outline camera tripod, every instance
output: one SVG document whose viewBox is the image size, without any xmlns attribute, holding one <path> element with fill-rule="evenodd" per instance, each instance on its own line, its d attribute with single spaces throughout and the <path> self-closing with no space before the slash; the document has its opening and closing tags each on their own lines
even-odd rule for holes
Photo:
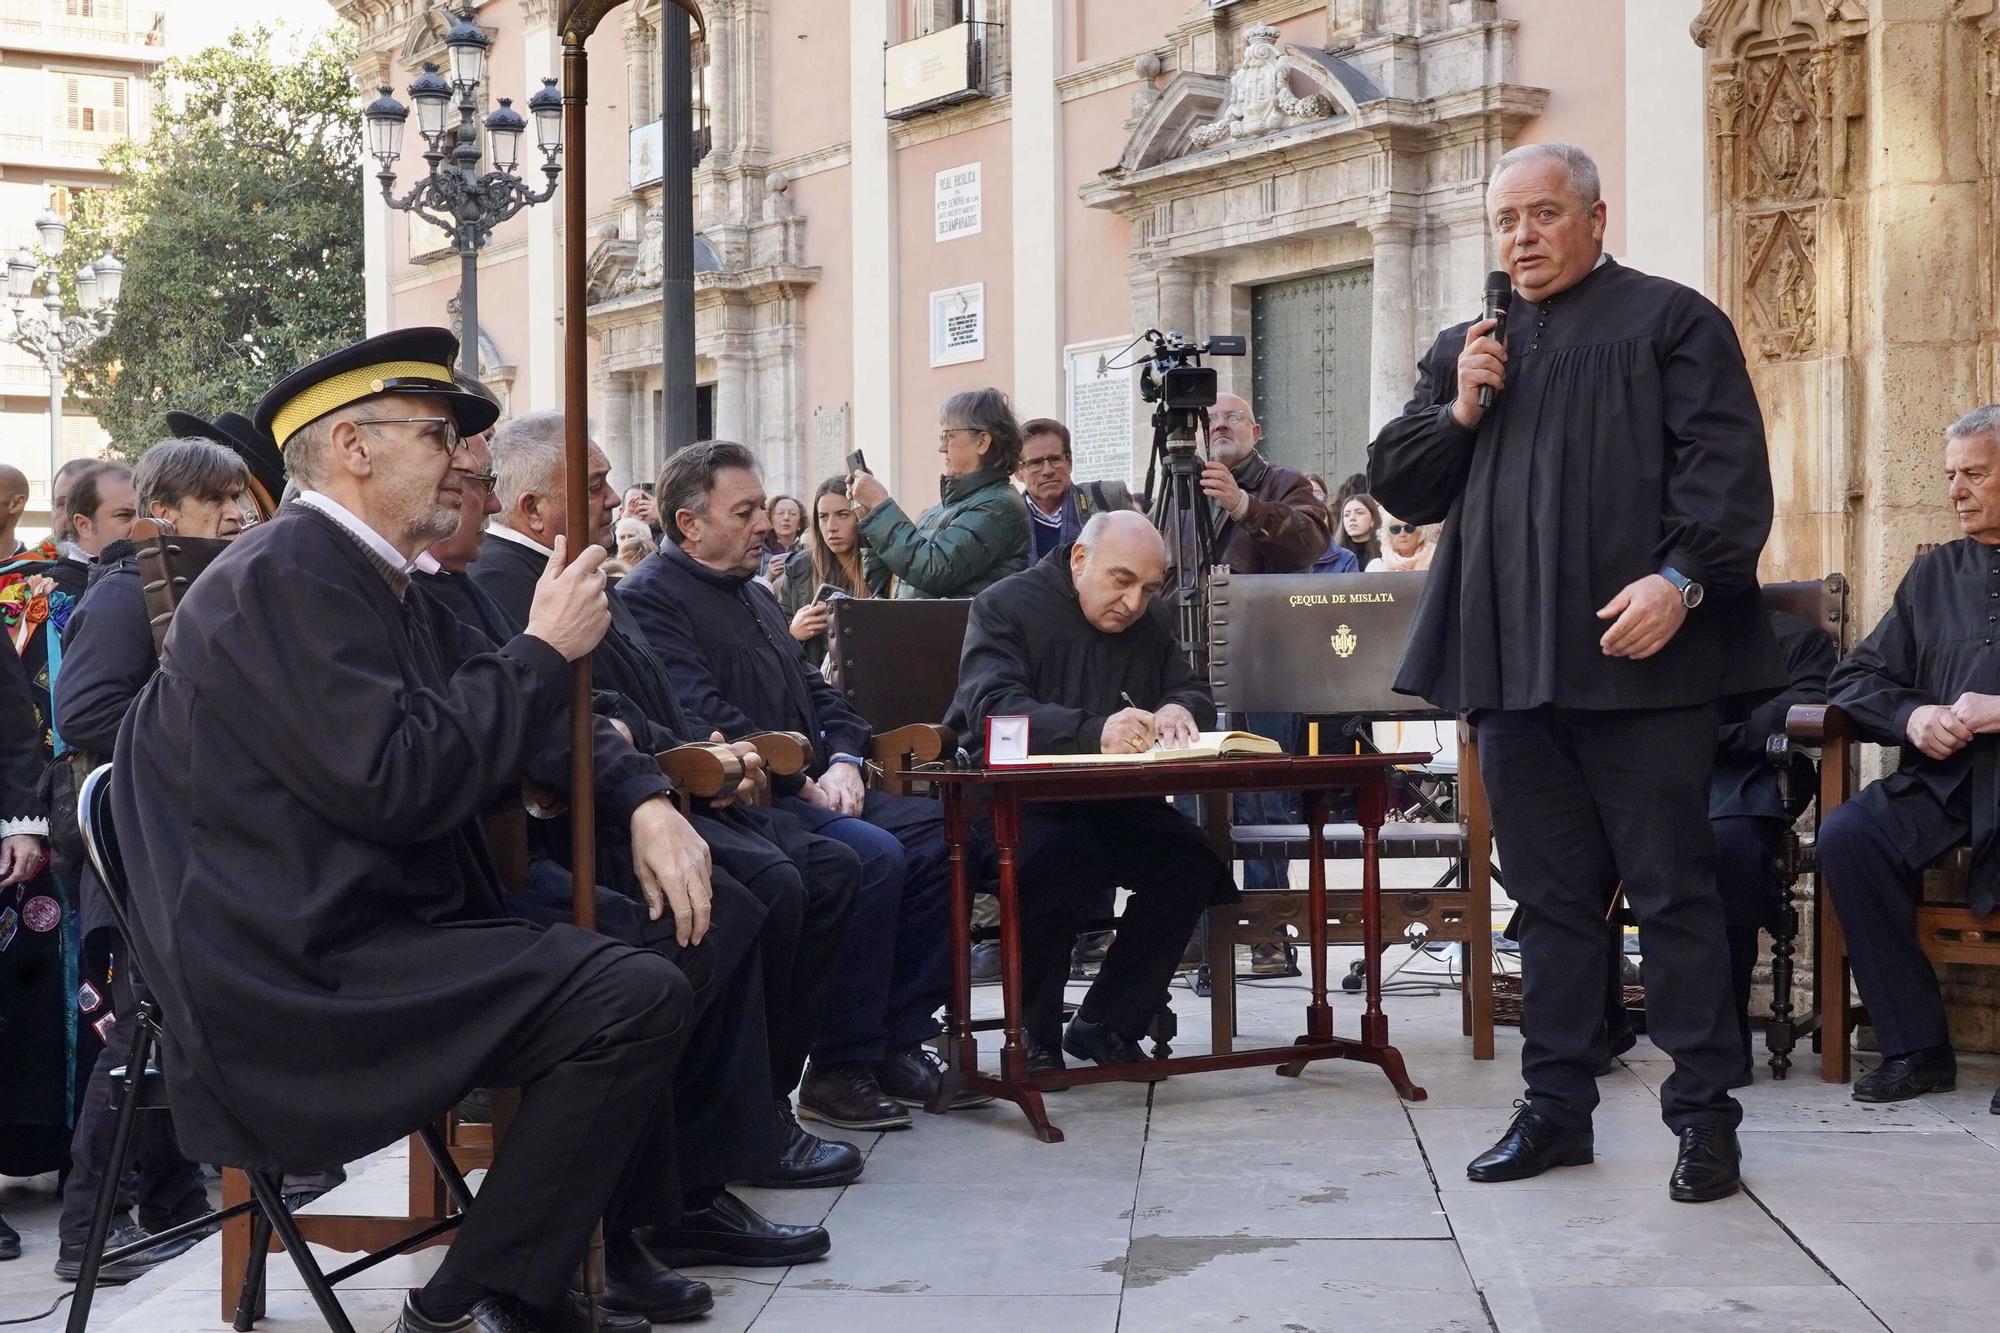
<svg viewBox="0 0 2000 1333">
<path fill-rule="evenodd" d="M 1168 596 L 1174 608 L 1177 643 L 1197 677 L 1206 675 L 1208 629 L 1206 583 L 1213 562 L 1215 535 L 1211 503 L 1199 487 L 1209 426 L 1206 407 L 1172 408 L 1163 403 L 1153 413 L 1153 458 L 1148 471 L 1147 491 L 1153 495 L 1151 519 L 1166 541 L 1174 585 Z M 1153 493 L 1155 474 L 1162 474 L 1163 486 Z M 1196 449 L 1197 430 L 1204 448 Z"/>
</svg>

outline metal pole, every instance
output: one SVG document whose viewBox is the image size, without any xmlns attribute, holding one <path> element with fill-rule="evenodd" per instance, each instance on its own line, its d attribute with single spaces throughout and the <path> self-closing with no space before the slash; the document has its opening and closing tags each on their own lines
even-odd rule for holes
<svg viewBox="0 0 2000 1333">
<path fill-rule="evenodd" d="M 49 460 L 50 466 L 48 488 L 52 533 L 54 522 L 54 491 L 56 474 L 63 464 L 62 417 L 62 401 L 64 393 L 64 379 L 60 360 L 52 357 L 49 363 L 50 378 L 49 397 Z"/>
<path fill-rule="evenodd" d="M 693 175 L 695 163 L 692 129 L 691 18 L 685 11 L 663 5 L 660 17 L 662 149 L 662 344 L 663 410 L 660 441 L 662 458 L 695 441 L 697 401 L 693 272 Z"/>
<path fill-rule="evenodd" d="M 589 535 L 587 424 L 588 400 L 585 268 L 583 252 L 587 236 L 585 167 L 587 82 L 586 27 L 565 27 L 563 52 L 564 142 L 564 385 L 567 554 L 574 558 Z M 595 929 L 595 832 L 592 741 L 594 724 L 591 659 L 587 653 L 574 662 L 571 713 L 572 920 L 584 930 Z"/>
<path fill-rule="evenodd" d="M 476 381 L 480 379 L 477 249 L 470 239 L 460 242 L 461 284 L 459 295 L 461 326 L 460 368 L 465 375 Z"/>
</svg>

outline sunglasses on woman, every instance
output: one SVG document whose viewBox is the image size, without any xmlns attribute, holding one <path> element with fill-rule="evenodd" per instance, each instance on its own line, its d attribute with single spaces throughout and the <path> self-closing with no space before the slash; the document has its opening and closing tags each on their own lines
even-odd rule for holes
<svg viewBox="0 0 2000 1333">
<path fill-rule="evenodd" d="M 1385 526 L 1387 533 L 1394 535 L 1417 533 L 1420 529 L 1420 525 L 1403 523 L 1392 523 Z"/>
</svg>

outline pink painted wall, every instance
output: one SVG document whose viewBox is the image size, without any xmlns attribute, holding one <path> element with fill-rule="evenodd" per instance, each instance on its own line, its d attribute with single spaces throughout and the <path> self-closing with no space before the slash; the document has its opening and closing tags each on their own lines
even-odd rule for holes
<svg viewBox="0 0 2000 1333">
<path fill-rule="evenodd" d="M 1616 254 L 1624 249 L 1626 181 L 1625 122 L 1624 4 L 1610 0 L 1498 0 L 1501 17 L 1520 21 L 1516 47 L 1516 81 L 1550 90 L 1544 113 L 1524 127 L 1519 142 L 1571 142 L 1591 153 L 1599 164 L 1604 196 L 1608 203 L 1607 248 Z"/>
<path fill-rule="evenodd" d="M 1011 130 L 1005 122 L 897 151 L 899 276 L 899 361 L 901 373 L 897 419 L 900 487 L 919 510 L 936 501 L 930 481 L 937 473 L 937 412 L 944 399 L 960 390 L 991 385 L 1012 392 L 1012 339 Z M 929 364 L 930 293 L 973 282 L 985 283 L 986 355 L 981 361 L 932 369 Z M 934 238 L 934 173 L 975 161 L 982 163 L 982 229 L 978 235 L 939 243 Z"/>
<path fill-rule="evenodd" d="M 1083 342 L 1127 331 L 1131 322 L 1126 256 L 1130 243 L 1130 224 L 1115 212 L 1086 206 L 1077 191 L 1116 161 L 1127 136 L 1120 124 L 1129 112 L 1133 84 L 1065 103 L 1063 110 L 1064 226 L 1067 253 L 1064 270 L 1065 343 Z"/>
<path fill-rule="evenodd" d="M 1164 4 L 1159 0 L 1066 0 L 1067 30 L 1065 34 L 1065 70 L 1073 69 L 1157 48 L 1167 32 L 1179 22 L 1186 7 Z"/>
<path fill-rule="evenodd" d="M 769 28 L 769 86 L 773 92 L 769 137 L 773 157 L 781 159 L 848 138 L 846 110 L 850 96 L 850 27 L 846 3 L 794 3 L 774 5 Z"/>
<path fill-rule="evenodd" d="M 788 190 L 798 214 L 808 219 L 804 229 L 805 263 L 820 268 L 820 281 L 808 290 L 803 302 L 805 383 L 804 388 L 804 427 L 810 431 L 812 410 L 853 401 L 853 358 L 850 346 L 851 314 L 855 297 L 851 260 L 851 173 L 846 166 L 796 179 Z M 867 441 L 855 441 L 866 450 Z"/>
</svg>

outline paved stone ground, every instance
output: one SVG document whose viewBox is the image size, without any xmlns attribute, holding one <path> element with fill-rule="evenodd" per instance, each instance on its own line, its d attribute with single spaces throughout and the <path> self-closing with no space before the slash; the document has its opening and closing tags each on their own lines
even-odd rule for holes
<svg viewBox="0 0 2000 1333">
<path fill-rule="evenodd" d="M 701 1327 L 720 1332 L 1070 1330 L 1610 1330 L 1988 1333 L 2000 1304 L 2000 1120 L 1986 1111 L 2000 1061 L 1966 1060 L 1959 1092 L 1890 1108 L 1863 1107 L 1820 1081 L 1810 1053 L 1785 1083 L 1762 1078 L 1746 1094 L 1746 1195 L 1714 1205 L 1674 1205 L 1663 1192 L 1674 1143 L 1658 1121 L 1657 1087 L 1668 1066 L 1644 1043 L 1601 1085 L 1596 1164 L 1505 1187 L 1469 1185 L 1462 1164 L 1500 1131 L 1518 1094 L 1518 1038 L 1504 1029 L 1495 1063 L 1470 1060 L 1451 993 L 1391 997 L 1394 1032 L 1429 1100 L 1403 1105 L 1371 1068 L 1317 1065 L 1298 1081 L 1257 1070 L 1072 1090 L 1050 1099 L 1066 1143 L 1040 1145 L 1011 1107 L 919 1119 L 913 1130 L 859 1139 L 870 1155 L 865 1180 L 840 1191 L 753 1195 L 758 1206 L 787 1221 L 826 1220 L 836 1241 L 828 1261 L 785 1271 L 708 1271 L 719 1304 Z M 219 1331 L 213 1240 L 139 1283 L 103 1294 L 93 1324 L 116 1333 Z M 27 1237 L 28 1256 L 0 1268 L 0 1320 L 36 1313 L 65 1288 L 51 1278 L 53 1202 L 14 1181 L 0 1205 Z M 357 1329 L 391 1327 L 402 1289 L 430 1270 L 436 1250 L 375 1269 L 368 1289 L 342 1289 Z M 403 1188 L 400 1149 L 370 1159 L 326 1206 L 358 1211 L 395 1204 Z M 1261 984 L 1242 997 L 1249 1039 L 1290 1037 L 1300 991 Z M 270 1333 L 322 1327 L 294 1272 L 274 1257 Z M 1206 1003 L 1178 992 L 1188 1052 L 1205 1048 Z M 1349 1000 L 1335 1005 L 1343 1028 L 1354 1014 Z M 22 1327 L 60 1328 L 60 1315 Z"/>
</svg>

